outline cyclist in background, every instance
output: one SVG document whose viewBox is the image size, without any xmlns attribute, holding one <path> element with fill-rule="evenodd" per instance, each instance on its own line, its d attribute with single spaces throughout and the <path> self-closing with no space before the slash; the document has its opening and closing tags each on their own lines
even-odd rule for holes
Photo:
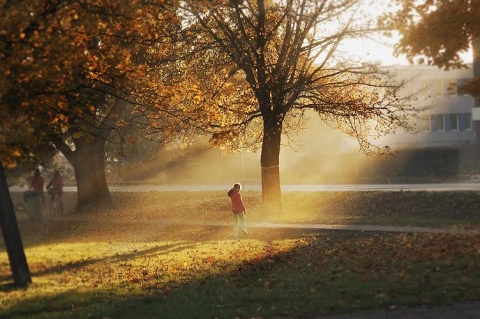
<svg viewBox="0 0 480 319">
<path fill-rule="evenodd" d="M 54 194 L 57 193 L 59 197 L 60 201 L 63 201 L 63 179 L 60 174 L 59 171 L 54 171 L 54 175 L 46 187 L 48 191 L 51 187 L 53 190 L 53 192 L 48 192 L 51 196 L 51 201 L 55 200 L 54 199 Z"/>
</svg>

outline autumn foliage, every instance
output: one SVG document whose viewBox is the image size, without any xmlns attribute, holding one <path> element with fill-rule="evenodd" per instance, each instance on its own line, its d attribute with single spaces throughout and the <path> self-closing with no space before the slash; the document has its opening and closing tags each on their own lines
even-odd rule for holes
<svg viewBox="0 0 480 319">
<path fill-rule="evenodd" d="M 410 61 L 424 63 L 446 69 L 467 67 L 461 55 L 466 53 L 473 48 L 473 58 L 478 60 L 478 55 L 480 40 L 480 26 L 478 22 L 480 18 L 480 8 L 477 1 L 426 1 L 396 0 L 392 5 L 389 11 L 383 17 L 380 22 L 382 27 L 399 32 L 401 39 L 396 45 L 396 54 L 405 54 Z M 477 73 L 474 77 L 462 90 L 476 97 L 480 97 L 480 80 Z"/>
<path fill-rule="evenodd" d="M 145 137 L 154 140 L 164 141 L 188 135 L 193 126 L 186 126 L 184 101 L 199 101 L 193 84 L 188 81 L 188 90 L 182 75 L 185 65 L 178 63 L 180 54 L 185 56 L 184 47 L 180 41 L 181 33 L 175 2 L 153 1 L 21 1 L 2 3 L 0 31 L 0 101 L 4 129 L 0 133 L 2 159 L 12 166 L 22 162 L 27 157 L 32 157 L 33 164 L 43 164 L 38 155 L 46 145 L 53 146 L 63 154 L 74 167 L 79 193 L 79 209 L 95 207 L 111 204 L 104 169 L 105 146 L 107 142 L 119 145 L 135 142 L 139 138 Z M 23 132 L 11 139 L 19 131 Z"/>
</svg>

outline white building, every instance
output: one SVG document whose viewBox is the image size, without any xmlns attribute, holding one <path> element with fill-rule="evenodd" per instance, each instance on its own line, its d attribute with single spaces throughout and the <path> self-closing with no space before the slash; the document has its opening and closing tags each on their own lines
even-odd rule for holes
<svg viewBox="0 0 480 319">
<path fill-rule="evenodd" d="M 474 145 L 479 142 L 474 123 L 474 119 L 480 119 L 476 111 L 480 109 L 475 109 L 475 100 L 472 96 L 460 92 L 459 88 L 467 81 L 473 78 L 474 73 L 471 65 L 466 69 L 455 69 L 446 71 L 435 66 L 418 65 L 396 67 L 395 72 L 398 72 L 400 78 L 408 81 L 401 93 L 404 96 L 416 95 L 418 106 L 424 106 L 428 108 L 409 120 L 417 127 L 415 133 L 400 130 L 382 139 L 382 143 L 389 145 L 393 149 L 436 147 Z"/>
</svg>

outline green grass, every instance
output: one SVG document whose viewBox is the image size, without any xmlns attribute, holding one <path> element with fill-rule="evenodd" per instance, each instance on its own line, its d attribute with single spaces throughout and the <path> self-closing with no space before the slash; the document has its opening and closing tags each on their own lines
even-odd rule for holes
<svg viewBox="0 0 480 319">
<path fill-rule="evenodd" d="M 225 194 L 214 192 L 154 192 L 148 193 L 113 193 L 119 208 L 113 211 L 99 211 L 83 215 L 70 215 L 38 225 L 29 223 L 21 212 L 18 216 L 33 283 L 27 288 L 11 287 L 11 275 L 5 248 L 0 246 L 0 318 L 295 318 L 330 313 L 344 313 L 358 310 L 447 303 L 462 300 L 480 300 L 480 235 L 422 234 L 399 234 L 376 232 L 332 231 L 310 231 L 290 229 L 269 229 L 251 228 L 249 235 L 236 240 L 231 237 L 229 202 Z M 479 200 L 476 192 L 431 193 L 423 192 L 382 193 L 360 192 L 330 193 L 326 192 L 298 193 L 285 193 L 283 197 L 284 211 L 267 216 L 262 213 L 259 192 L 243 194 L 248 210 L 247 223 L 264 221 L 298 223 L 406 225 L 479 229 Z M 67 212 L 71 212 L 75 194 L 67 194 Z M 226 226 L 201 225 L 204 221 L 225 222 Z M 198 225 L 184 225 L 192 221 L 199 221 Z"/>
</svg>

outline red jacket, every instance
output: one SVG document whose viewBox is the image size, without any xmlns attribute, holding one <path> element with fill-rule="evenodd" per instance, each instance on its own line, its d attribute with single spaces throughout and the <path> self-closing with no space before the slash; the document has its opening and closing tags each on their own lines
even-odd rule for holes
<svg viewBox="0 0 480 319">
<path fill-rule="evenodd" d="M 232 211 L 235 212 L 246 212 L 246 208 L 245 207 L 241 196 L 239 192 L 237 191 L 230 191 L 229 194 L 230 199 L 231 197 Z"/>
<path fill-rule="evenodd" d="M 35 190 L 41 193 L 43 193 L 44 185 L 44 178 L 40 176 L 34 176 L 31 183 L 31 187 Z"/>
<path fill-rule="evenodd" d="M 62 197 L 63 195 L 63 188 L 64 184 L 63 183 L 63 179 L 60 177 L 53 177 L 50 181 L 48 185 L 46 187 L 47 189 L 51 187 L 58 192 L 59 196 Z"/>
</svg>

